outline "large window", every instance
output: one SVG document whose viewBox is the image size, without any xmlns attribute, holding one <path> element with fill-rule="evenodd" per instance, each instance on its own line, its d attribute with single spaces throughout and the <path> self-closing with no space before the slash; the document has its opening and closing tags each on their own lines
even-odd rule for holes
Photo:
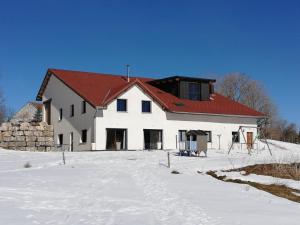
<svg viewBox="0 0 300 225">
<path fill-rule="evenodd" d="M 142 101 L 142 112 L 145 113 L 151 113 L 151 101 Z"/>
<path fill-rule="evenodd" d="M 117 99 L 117 111 L 120 112 L 126 112 L 127 110 L 127 100 L 125 99 Z"/>
<path fill-rule="evenodd" d="M 57 143 L 59 146 L 63 145 L 63 134 L 58 134 L 58 138 Z"/>
<path fill-rule="evenodd" d="M 82 114 L 86 113 L 86 101 L 82 101 L 82 109 L 81 110 Z"/>
<path fill-rule="evenodd" d="M 70 117 L 74 117 L 74 105 L 73 103 L 70 107 Z"/>
<path fill-rule="evenodd" d="M 239 132 L 232 132 L 232 142 L 235 143 L 240 143 L 240 139 Z"/>
<path fill-rule="evenodd" d="M 59 121 L 62 120 L 63 114 L 63 109 L 61 107 L 59 110 Z"/>
<path fill-rule="evenodd" d="M 199 83 L 194 83 L 190 82 L 189 85 L 188 93 L 190 101 L 191 100 L 200 100 L 201 92 L 201 88 Z"/>
<path fill-rule="evenodd" d="M 187 139 L 186 134 L 186 130 L 179 130 L 179 140 L 180 142 L 188 140 Z"/>
<path fill-rule="evenodd" d="M 81 136 L 80 143 L 86 143 L 87 141 L 87 130 L 86 129 L 81 131 Z"/>
</svg>

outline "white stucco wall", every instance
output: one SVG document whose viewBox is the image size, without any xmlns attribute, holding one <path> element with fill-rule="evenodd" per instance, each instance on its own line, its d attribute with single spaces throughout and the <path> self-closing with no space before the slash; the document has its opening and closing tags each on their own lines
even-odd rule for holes
<svg viewBox="0 0 300 225">
<path fill-rule="evenodd" d="M 256 119 L 243 117 L 231 116 L 194 115 L 188 114 L 178 114 L 166 112 L 138 87 L 134 86 L 117 98 L 127 99 L 127 112 L 117 112 L 116 106 L 117 106 L 116 100 L 112 101 L 106 108 L 98 112 L 95 120 L 96 128 L 95 126 L 96 150 L 102 150 L 106 148 L 106 128 L 122 128 L 127 129 L 128 137 L 128 144 L 127 142 L 128 149 L 143 149 L 144 144 L 143 129 L 159 129 L 163 130 L 163 145 L 164 149 L 176 149 L 176 138 L 179 130 L 191 130 L 189 129 L 212 131 L 212 143 L 209 143 L 209 148 L 217 149 L 219 147 L 218 134 L 222 134 L 220 144 L 222 149 L 228 149 L 232 139 L 232 132 L 238 130 L 239 126 L 256 126 Z M 141 113 L 141 100 L 148 100 L 152 101 L 152 113 Z M 253 138 L 256 136 L 256 128 L 245 128 L 244 131 L 246 137 L 246 132 L 253 132 Z M 242 135 L 240 138 L 241 142 L 244 142 Z M 234 146 L 238 147 L 239 145 Z"/>
<path fill-rule="evenodd" d="M 43 101 L 51 100 L 51 123 L 54 127 L 54 138 L 56 145 L 58 142 L 58 134 L 63 134 L 64 144 L 70 144 L 70 132 L 73 132 L 74 144 L 74 150 L 80 151 L 83 150 L 91 150 L 92 148 L 91 144 L 92 142 L 94 130 L 94 121 L 95 109 L 90 104 L 86 103 L 86 113 L 84 114 L 81 113 L 81 106 L 83 99 L 58 79 L 54 76 L 51 76 L 43 96 Z M 80 143 L 81 131 L 87 128 L 87 142 L 84 144 Z M 70 117 L 70 106 L 74 103 L 74 117 Z M 63 110 L 63 117 L 61 121 L 59 121 L 59 110 L 61 107 Z"/>
</svg>

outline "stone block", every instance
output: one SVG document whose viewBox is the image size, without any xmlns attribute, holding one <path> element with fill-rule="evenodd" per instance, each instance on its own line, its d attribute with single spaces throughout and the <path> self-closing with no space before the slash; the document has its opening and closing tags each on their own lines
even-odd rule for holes
<svg viewBox="0 0 300 225">
<path fill-rule="evenodd" d="M 36 130 L 39 131 L 43 131 L 44 129 L 44 127 L 40 126 L 36 126 Z"/>
<path fill-rule="evenodd" d="M 20 127 L 20 130 L 24 131 L 29 130 L 29 128 L 30 126 L 26 124 L 28 123 L 22 123 Z"/>
<path fill-rule="evenodd" d="M 51 147 L 54 146 L 54 141 L 46 141 L 45 144 L 45 146 Z"/>
<path fill-rule="evenodd" d="M 26 142 L 24 141 L 22 142 L 15 142 L 15 146 L 18 147 L 26 147 Z"/>
<path fill-rule="evenodd" d="M 0 142 L 0 147 L 5 148 L 9 147 L 8 146 L 8 142 Z"/>
<path fill-rule="evenodd" d="M 43 131 L 43 136 L 48 137 L 53 137 L 54 135 L 52 131 Z"/>
<path fill-rule="evenodd" d="M 43 136 L 43 132 L 41 131 L 35 131 L 33 132 L 35 136 Z"/>
<path fill-rule="evenodd" d="M 38 147 L 45 146 L 45 142 L 36 142 L 36 146 Z"/>
<path fill-rule="evenodd" d="M 12 126 L 7 129 L 10 131 L 18 131 L 18 127 L 14 126 Z"/>
<path fill-rule="evenodd" d="M 24 134 L 24 132 L 22 131 L 16 131 L 14 134 L 17 136 L 23 136 Z"/>
<path fill-rule="evenodd" d="M 54 137 L 53 136 L 51 137 L 45 137 L 45 141 L 48 142 L 54 142 Z"/>
<path fill-rule="evenodd" d="M 39 124 L 41 127 L 45 127 L 49 125 L 47 123 L 43 121 L 44 122 L 40 122 Z"/>
<path fill-rule="evenodd" d="M 33 142 L 37 140 L 37 137 L 35 136 L 26 136 L 26 142 Z"/>
<path fill-rule="evenodd" d="M 26 147 L 26 149 L 25 147 L 26 151 L 36 151 L 37 150 L 36 147 Z"/>
<path fill-rule="evenodd" d="M 20 146 L 19 147 L 15 147 L 15 150 L 24 151 L 26 151 L 26 147 Z"/>
<path fill-rule="evenodd" d="M 2 125 L 0 128 L 0 131 L 7 131 L 8 129 L 8 127 Z"/>
<path fill-rule="evenodd" d="M 35 147 L 36 145 L 36 143 L 34 142 L 26 142 L 26 146 L 29 147 Z"/>
<path fill-rule="evenodd" d="M 25 136 L 16 136 L 15 139 L 17 142 L 24 141 L 25 141 Z"/>
<path fill-rule="evenodd" d="M 12 149 L 16 147 L 16 142 L 8 142 L 8 148 Z"/>
<path fill-rule="evenodd" d="M 27 136 L 34 136 L 34 132 L 29 130 L 28 131 L 24 131 L 24 135 Z"/>
<path fill-rule="evenodd" d="M 37 137 L 37 141 L 40 142 L 45 142 L 45 140 L 46 142 L 45 137 Z"/>
<path fill-rule="evenodd" d="M 27 129 L 30 131 L 36 131 L 36 126 L 31 126 Z"/>
<path fill-rule="evenodd" d="M 37 147 L 37 150 L 40 151 L 46 151 L 46 147 Z"/>
<path fill-rule="evenodd" d="M 2 133 L 3 137 L 8 137 L 12 136 L 12 131 L 6 131 Z"/>
<path fill-rule="evenodd" d="M 10 142 L 11 140 L 11 136 L 8 137 L 4 136 L 3 139 L 4 142 Z"/>
</svg>

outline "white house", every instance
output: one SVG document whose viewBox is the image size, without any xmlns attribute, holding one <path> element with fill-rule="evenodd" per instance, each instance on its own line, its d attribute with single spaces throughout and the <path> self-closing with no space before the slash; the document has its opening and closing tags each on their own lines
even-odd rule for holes
<svg viewBox="0 0 300 225">
<path fill-rule="evenodd" d="M 175 76 L 158 79 L 135 77 L 128 78 L 125 76 L 53 69 L 49 69 L 46 74 L 36 98 L 43 102 L 44 121 L 54 126 L 54 133 L 57 144 L 69 145 L 70 149 L 76 151 L 86 150 L 127 149 L 131 150 L 152 149 L 178 149 L 186 139 L 185 131 L 190 130 L 202 130 L 208 133 L 209 148 L 218 149 L 216 148 L 228 149 L 240 126 L 244 126 L 243 133 L 247 140 L 245 144 L 252 145 L 256 132 L 257 120 L 265 116 L 261 113 L 256 111 L 214 92 L 214 86 L 215 80 L 198 78 Z M 237 146 L 241 146 L 242 138 L 237 136 L 235 140 Z"/>
</svg>

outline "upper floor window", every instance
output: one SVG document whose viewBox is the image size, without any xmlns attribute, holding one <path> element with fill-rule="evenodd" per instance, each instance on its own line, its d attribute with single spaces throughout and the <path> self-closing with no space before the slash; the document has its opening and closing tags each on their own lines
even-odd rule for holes
<svg viewBox="0 0 300 225">
<path fill-rule="evenodd" d="M 188 95 L 189 99 L 192 100 L 200 100 L 201 94 L 201 88 L 199 83 L 197 83 L 189 82 Z"/>
<path fill-rule="evenodd" d="M 142 104 L 142 112 L 145 113 L 151 113 L 151 101 L 144 101 L 143 99 Z"/>
<path fill-rule="evenodd" d="M 239 132 L 232 132 L 232 142 L 235 143 L 240 143 L 240 139 Z"/>
<path fill-rule="evenodd" d="M 61 107 L 59 110 L 59 121 L 62 120 L 63 116 L 63 109 Z"/>
<path fill-rule="evenodd" d="M 74 115 L 74 105 L 73 103 L 70 107 L 70 117 L 73 117 Z"/>
<path fill-rule="evenodd" d="M 82 101 L 82 109 L 81 110 L 82 114 L 86 113 L 86 101 Z"/>
<path fill-rule="evenodd" d="M 127 100 L 125 99 L 117 99 L 117 111 L 120 112 L 126 112 L 127 110 Z"/>
<path fill-rule="evenodd" d="M 86 143 L 87 141 L 87 130 L 86 129 L 81 131 L 81 136 L 80 143 Z"/>
</svg>

